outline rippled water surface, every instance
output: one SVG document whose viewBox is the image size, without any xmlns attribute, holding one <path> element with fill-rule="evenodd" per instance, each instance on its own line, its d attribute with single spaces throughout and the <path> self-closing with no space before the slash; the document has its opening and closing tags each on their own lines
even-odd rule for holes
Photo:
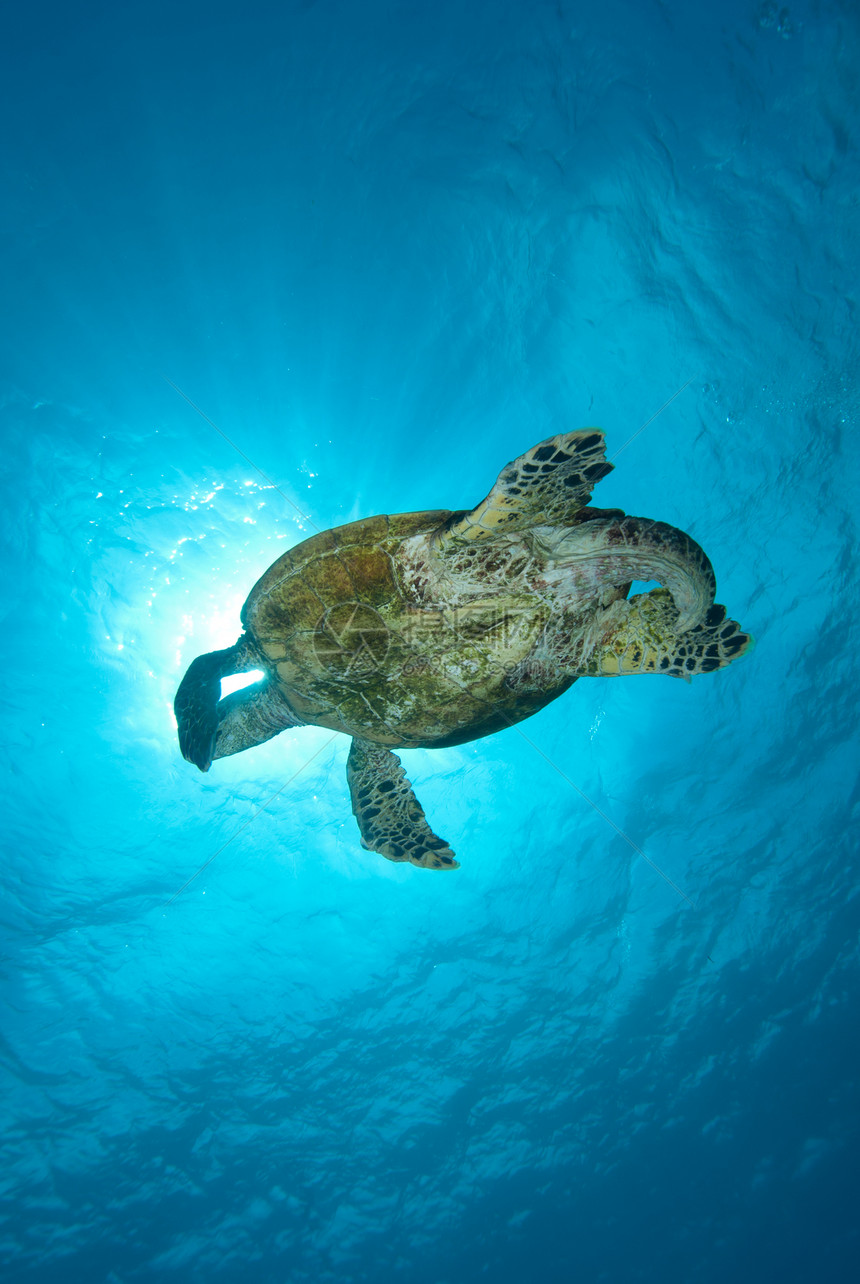
<svg viewBox="0 0 860 1284">
<path fill-rule="evenodd" d="M 855 3 L 451 2 L 33 3 L 8 21 L 2 59 L 0 392 L 3 687 L 1 1257 L 14 1284 L 147 1284 L 151 1281 L 472 1284 L 473 1280 L 666 1284 L 857 1279 L 858 1003 L 857 795 L 858 177 L 860 22 Z M 725 671 L 695 680 L 586 680 L 516 731 L 454 749 L 402 755 L 430 819 L 463 863 L 444 877 L 362 851 L 348 801 L 345 738 L 303 727 L 201 774 L 178 755 L 170 704 L 193 656 L 234 642 L 246 592 L 274 558 L 315 530 L 378 512 L 469 507 L 485 494 L 503 464 L 545 436 L 591 423 L 603 426 L 617 466 L 594 500 L 682 526 L 705 547 L 718 573 L 718 598 L 757 638 L 754 653 Z"/>
</svg>

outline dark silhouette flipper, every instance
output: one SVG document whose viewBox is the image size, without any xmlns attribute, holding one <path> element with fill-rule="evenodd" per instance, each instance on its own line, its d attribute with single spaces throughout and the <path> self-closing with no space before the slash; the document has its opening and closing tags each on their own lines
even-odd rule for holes
<svg viewBox="0 0 860 1284">
<path fill-rule="evenodd" d="M 184 758 L 193 763 L 203 772 L 208 771 L 212 761 L 219 720 L 218 715 L 221 677 L 234 672 L 233 661 L 237 647 L 202 655 L 193 661 L 182 680 L 174 701 L 174 711 L 177 723 L 180 748 Z"/>
<path fill-rule="evenodd" d="M 236 646 L 200 656 L 191 663 L 178 689 L 174 702 L 174 711 L 177 723 L 180 748 L 184 758 L 206 773 L 216 755 L 215 746 L 219 726 L 224 710 L 219 708 L 221 678 L 250 670 L 259 667 L 260 660 L 252 651 L 246 638 L 242 636 Z"/>
</svg>

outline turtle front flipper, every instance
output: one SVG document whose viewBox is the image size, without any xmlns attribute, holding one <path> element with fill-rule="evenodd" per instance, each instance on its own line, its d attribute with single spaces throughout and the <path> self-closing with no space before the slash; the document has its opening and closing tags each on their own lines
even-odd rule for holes
<svg viewBox="0 0 860 1284">
<path fill-rule="evenodd" d="M 472 511 L 455 515 L 434 538 L 434 551 L 439 552 L 473 541 L 491 539 L 538 525 L 566 526 L 589 503 L 594 487 L 614 466 L 606 461 L 604 435 L 600 429 L 589 428 L 550 437 L 504 467 L 488 496 Z"/>
<path fill-rule="evenodd" d="M 180 748 L 184 758 L 193 763 L 203 772 L 207 772 L 215 755 L 215 744 L 221 718 L 219 707 L 221 678 L 258 667 L 259 661 L 251 652 L 246 640 L 242 638 L 234 647 L 212 652 L 198 657 L 191 663 L 177 691 L 174 704 Z"/>
<path fill-rule="evenodd" d="M 724 667 L 751 649 L 753 640 L 736 621 L 728 619 L 725 607 L 715 603 L 709 608 L 702 623 L 681 633 L 677 631 L 679 613 L 668 589 L 659 588 L 612 605 L 606 612 L 613 626 L 595 648 L 584 673 L 589 676 L 606 676 L 660 673 L 689 680 L 694 676 Z"/>
<path fill-rule="evenodd" d="M 378 852 L 392 861 L 408 861 L 421 867 L 435 869 L 455 869 L 460 866 L 448 845 L 431 830 L 398 757 L 384 746 L 356 738 L 352 743 L 347 765 L 347 776 L 353 811 L 359 826 L 364 848 Z"/>
</svg>

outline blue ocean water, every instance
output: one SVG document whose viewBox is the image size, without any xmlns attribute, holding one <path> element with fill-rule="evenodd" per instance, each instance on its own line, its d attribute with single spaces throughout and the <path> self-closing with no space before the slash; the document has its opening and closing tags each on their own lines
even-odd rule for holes
<svg viewBox="0 0 860 1284">
<path fill-rule="evenodd" d="M 541 1280 L 656 1284 L 857 1279 L 858 1139 L 857 580 L 860 15 L 855 2 L 583 0 L 384 0 L 33 4 L 7 14 L 2 57 L 2 311 L 0 315 L 3 594 L 2 1229 L 3 1279 L 28 1284 L 147 1284 L 152 1280 L 452 1284 Z M 270 561 L 314 530 L 375 513 L 472 505 L 506 462 L 547 435 L 589 424 L 606 429 L 610 455 L 631 438 L 594 500 L 679 525 L 704 545 L 718 573 L 718 599 L 758 640 L 751 657 L 696 682 L 585 680 L 522 727 L 458 749 L 402 753 L 430 821 L 455 847 L 463 868 L 447 876 L 392 864 L 360 847 L 347 796 L 345 738 L 304 727 L 201 773 L 180 758 L 170 706 L 193 656 L 236 640 L 241 602 Z"/>
</svg>

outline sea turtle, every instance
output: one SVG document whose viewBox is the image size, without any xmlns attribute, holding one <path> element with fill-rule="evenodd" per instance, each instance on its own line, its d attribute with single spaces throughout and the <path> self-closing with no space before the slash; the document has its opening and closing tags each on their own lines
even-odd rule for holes
<svg viewBox="0 0 860 1284">
<path fill-rule="evenodd" d="M 653 673 L 685 678 L 722 668 L 746 651 L 751 640 L 715 601 L 715 576 L 706 554 L 687 534 L 666 524 L 588 506 L 594 485 L 610 471 L 601 430 L 588 429 L 551 436 L 505 466 L 487 497 L 471 511 L 434 511 L 370 517 L 317 534 L 282 555 L 254 586 L 241 613 L 244 632 L 234 647 L 197 657 L 184 675 L 174 703 L 183 756 L 206 772 L 214 760 L 261 744 L 285 729 L 311 723 L 352 736 L 346 776 L 364 848 L 426 868 L 453 869 L 459 865 L 447 843 L 432 832 L 393 747 L 451 747 L 494 733 L 525 719 L 565 692 L 579 677 Z M 222 676 L 262 669 L 264 680 L 219 699 Z M 627 599 L 633 581 L 657 581 L 661 586 Z"/>
</svg>

